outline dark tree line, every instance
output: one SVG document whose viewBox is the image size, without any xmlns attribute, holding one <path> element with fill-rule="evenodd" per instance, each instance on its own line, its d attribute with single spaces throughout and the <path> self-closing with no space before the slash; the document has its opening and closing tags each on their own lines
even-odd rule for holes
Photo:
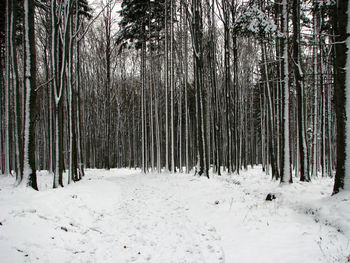
<svg viewBox="0 0 350 263">
<path fill-rule="evenodd" d="M 235 173 L 261 163 L 263 171 L 282 182 L 292 182 L 294 177 L 307 182 L 319 173 L 323 176 L 335 176 L 334 194 L 345 187 L 346 177 L 346 77 L 347 1 L 305 1 L 301 0 L 251 1 L 204 0 L 143 0 L 102 1 L 95 12 L 86 0 L 14 1 L 1 2 L 7 13 L 0 18 L 1 62 L 1 101 L 0 168 L 3 175 L 15 171 L 18 185 L 25 179 L 33 188 L 37 188 L 35 170 L 46 169 L 53 173 L 53 187 L 63 186 L 63 172 L 68 169 L 68 182 L 81 180 L 85 167 L 140 167 L 144 173 L 150 171 L 191 171 L 209 177 L 211 171 L 220 175 L 222 171 Z"/>
</svg>

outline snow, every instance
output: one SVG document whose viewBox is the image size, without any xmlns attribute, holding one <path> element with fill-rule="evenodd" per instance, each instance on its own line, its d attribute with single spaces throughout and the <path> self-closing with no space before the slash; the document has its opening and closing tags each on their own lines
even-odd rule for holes
<svg viewBox="0 0 350 263">
<path fill-rule="evenodd" d="M 233 28 L 240 28 L 240 31 L 245 32 L 249 32 L 255 34 L 267 35 L 268 34 L 276 35 L 278 37 L 284 36 L 278 30 L 277 26 L 274 21 L 274 19 L 270 17 L 266 14 L 256 5 L 250 6 L 244 6 L 243 9 L 244 9 L 241 15 L 237 20 L 233 26 Z"/>
<path fill-rule="evenodd" d="M 350 255 L 350 196 L 345 191 L 331 198 L 333 180 L 329 178 L 314 178 L 311 183 L 302 183 L 295 179 L 293 184 L 280 184 L 264 174 L 259 166 L 236 175 L 213 176 L 209 179 L 186 174 L 154 173 L 143 175 L 140 170 L 118 169 L 104 170 L 88 169 L 82 181 L 57 189 L 49 189 L 52 185 L 52 176 L 47 172 L 38 172 L 39 192 L 26 188 L 13 188 L 14 177 L 0 176 L 0 254 L 2 263 L 14 262 L 180 262 L 347 262 Z M 272 201 L 264 201 L 267 193 L 275 193 L 276 199 Z"/>
</svg>

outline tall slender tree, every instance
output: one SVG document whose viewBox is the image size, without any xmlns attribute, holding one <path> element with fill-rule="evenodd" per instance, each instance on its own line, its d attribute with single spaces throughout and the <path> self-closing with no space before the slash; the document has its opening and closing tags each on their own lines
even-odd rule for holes
<svg viewBox="0 0 350 263">
<path fill-rule="evenodd" d="M 5 37 L 6 44 L 5 51 L 5 77 L 4 81 L 5 87 L 5 114 L 4 119 L 5 125 L 4 129 L 5 141 L 4 147 L 5 159 L 4 171 L 5 175 L 10 175 L 10 118 L 9 114 L 10 110 L 10 102 L 9 104 L 10 96 L 10 40 L 10 26 L 11 22 L 10 17 L 12 0 L 6 0 L 6 8 Z"/>
<path fill-rule="evenodd" d="M 300 50 L 300 0 L 293 0 L 293 52 L 294 74 L 297 97 L 297 108 L 298 116 L 297 114 L 298 130 L 298 143 L 300 166 L 300 181 L 309 181 L 310 179 L 309 173 L 308 150 L 306 143 L 305 118 L 304 88 L 303 75 L 301 62 L 300 55 L 301 57 Z"/>
<path fill-rule="evenodd" d="M 349 19 L 350 11 L 349 0 L 338 0 L 336 6 L 334 22 L 335 23 L 334 27 L 336 34 L 335 62 L 336 66 L 335 71 L 336 71 L 335 86 L 336 112 L 337 120 L 336 118 L 337 134 L 336 140 L 337 148 L 337 159 L 335 179 L 333 191 L 333 195 L 344 189 L 350 189 L 350 178 L 349 174 L 350 164 L 350 141 L 347 135 L 347 130 L 350 130 L 350 120 L 346 117 L 350 115 L 349 107 L 350 103 L 350 72 L 349 68 L 350 64 L 350 54 L 348 51 L 350 48 L 350 39 L 349 35 L 350 31 Z"/>
<path fill-rule="evenodd" d="M 193 18 L 192 26 L 193 24 L 192 33 L 194 65 L 194 77 L 196 97 L 196 132 L 198 152 L 198 174 L 203 175 L 209 178 L 209 169 L 208 152 L 206 124 L 206 116 L 205 97 L 203 71 L 203 39 L 202 2 L 199 0 L 192 0 L 192 12 Z"/>
<path fill-rule="evenodd" d="M 175 86 L 174 88 L 175 83 L 174 76 L 174 19 L 173 21 L 174 15 L 174 9 L 175 9 L 173 0 L 170 0 L 170 86 L 171 98 L 170 96 L 171 108 L 170 110 L 171 114 L 171 124 L 170 122 L 171 128 L 171 173 L 175 173 L 175 128 L 174 121 L 175 123 L 174 116 L 175 112 L 174 111 L 174 92 Z"/>
<path fill-rule="evenodd" d="M 25 15 L 24 20 L 25 58 L 25 90 L 26 94 L 25 113 L 24 140 L 24 166 L 22 182 L 36 190 L 38 190 L 35 161 L 35 130 L 36 100 L 36 60 L 35 43 L 34 20 L 34 0 L 24 0 L 24 11 Z"/>
<path fill-rule="evenodd" d="M 292 178 L 290 168 L 290 137 L 289 129 L 290 131 L 289 120 L 289 109 L 290 105 L 289 96 L 289 67 L 288 44 L 288 15 L 287 0 L 282 0 L 282 5 L 283 27 L 284 38 L 283 45 L 283 73 L 284 77 L 283 82 L 284 87 L 283 88 L 283 154 L 281 172 L 281 183 L 288 182 L 292 182 Z"/>
</svg>

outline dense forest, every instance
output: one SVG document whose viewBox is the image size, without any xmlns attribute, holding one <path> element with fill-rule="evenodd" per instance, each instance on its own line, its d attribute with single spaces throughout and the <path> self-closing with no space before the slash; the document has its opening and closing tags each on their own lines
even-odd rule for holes
<svg viewBox="0 0 350 263">
<path fill-rule="evenodd" d="M 53 176 L 53 188 L 64 186 L 62 172 L 69 171 L 68 182 L 81 180 L 85 168 L 140 167 L 144 173 L 152 171 L 191 172 L 210 178 L 210 173 L 238 173 L 242 170 L 261 163 L 263 171 L 282 183 L 290 183 L 294 180 L 309 181 L 316 176 L 328 176 L 336 178 L 333 193 L 348 188 L 350 163 L 346 156 L 350 149 L 347 127 L 350 107 L 347 94 L 350 89 L 348 48 L 349 42 L 347 15 L 348 1 L 288 0 L 231 1 L 227 0 L 102 0 L 96 4 L 85 0 L 1 0 L 1 10 L 5 10 L 0 21 L 1 112 L 0 117 L 0 170 L 2 174 L 16 176 L 16 185 L 25 184 L 37 189 L 36 170 L 48 170 Z"/>
</svg>

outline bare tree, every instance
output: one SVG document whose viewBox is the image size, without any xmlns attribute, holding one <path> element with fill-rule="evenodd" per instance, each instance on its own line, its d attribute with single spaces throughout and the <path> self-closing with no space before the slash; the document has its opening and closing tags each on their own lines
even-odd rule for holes
<svg viewBox="0 0 350 263">
<path fill-rule="evenodd" d="M 25 72 L 25 89 L 26 93 L 25 114 L 24 139 L 24 152 L 23 177 L 22 182 L 36 190 L 38 190 L 35 161 L 35 130 L 36 100 L 36 60 L 35 43 L 34 20 L 34 0 L 24 0 L 24 11 L 25 15 L 24 20 L 25 57 L 25 64 L 24 68 Z"/>
<path fill-rule="evenodd" d="M 284 86 L 283 90 L 284 94 L 283 99 L 284 99 L 283 104 L 283 154 L 281 172 L 281 183 L 288 182 L 292 182 L 290 167 L 290 140 L 289 135 L 290 137 L 289 128 L 290 130 L 289 123 L 289 69 L 288 62 L 289 64 L 288 47 L 288 15 L 287 0 L 282 0 L 282 5 L 283 27 L 284 38 L 283 49 L 283 62 Z"/>
</svg>

